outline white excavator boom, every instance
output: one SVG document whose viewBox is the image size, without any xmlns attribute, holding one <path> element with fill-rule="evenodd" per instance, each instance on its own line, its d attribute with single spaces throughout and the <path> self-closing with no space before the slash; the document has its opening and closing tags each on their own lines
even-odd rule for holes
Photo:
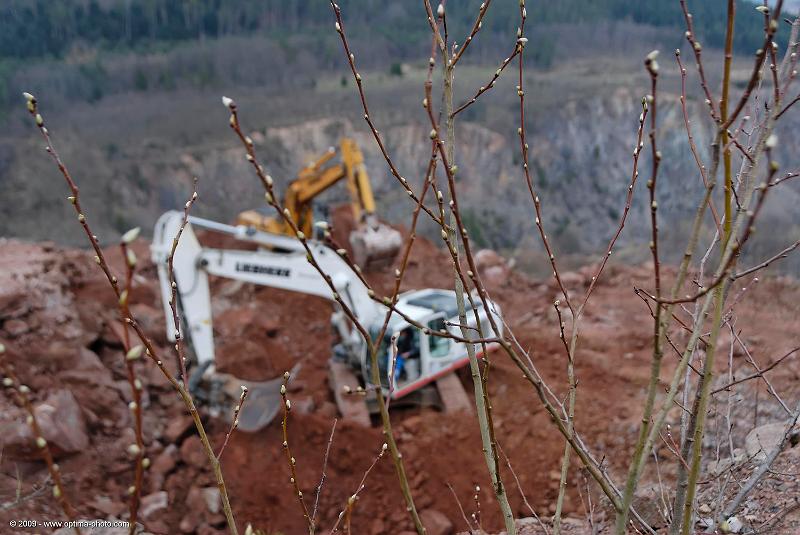
<svg viewBox="0 0 800 535">
<path fill-rule="evenodd" d="M 214 347 L 208 274 L 235 280 L 317 296 L 333 301 L 333 292 L 329 285 L 308 261 L 306 250 L 299 241 L 285 236 L 252 230 L 242 226 L 231 226 L 191 216 L 184 230 L 174 256 L 173 269 L 183 319 L 199 364 L 203 366 L 214 360 Z M 348 307 L 361 322 L 370 323 L 381 313 L 378 306 L 368 295 L 365 287 L 352 273 L 346 262 L 333 249 L 310 239 L 307 243 L 314 258 L 325 273 L 330 275 L 334 286 Z M 167 267 L 167 262 L 172 246 L 172 241 L 183 221 L 183 213 L 171 210 L 160 217 L 155 230 L 152 249 L 154 261 L 158 268 L 164 307 L 169 339 L 175 341 L 175 333 L 169 301 L 171 290 Z M 194 226 L 232 235 L 242 241 L 254 242 L 266 248 L 253 251 L 202 248 L 193 230 Z M 354 333 L 339 331 L 349 342 Z"/>
</svg>

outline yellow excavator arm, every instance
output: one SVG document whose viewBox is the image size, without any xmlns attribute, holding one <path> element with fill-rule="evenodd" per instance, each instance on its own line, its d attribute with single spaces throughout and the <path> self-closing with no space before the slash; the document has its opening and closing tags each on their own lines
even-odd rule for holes
<svg viewBox="0 0 800 535">
<path fill-rule="evenodd" d="M 375 215 L 376 204 L 361 150 L 353 139 L 343 138 L 340 142 L 341 163 L 326 165 L 336 156 L 336 151 L 332 148 L 311 164 L 303 168 L 289 185 L 284 196 L 283 203 L 296 227 L 308 236 L 313 235 L 313 199 L 345 178 L 350 197 L 354 220 L 360 227 L 349 236 L 356 260 L 366 269 L 378 264 L 391 263 L 401 246 L 401 240 L 398 232 L 380 223 Z M 248 226 L 267 232 L 294 236 L 294 231 L 285 220 L 265 216 L 255 210 L 248 210 L 238 215 L 237 224 Z"/>
<path fill-rule="evenodd" d="M 341 142 L 342 157 L 347 175 L 347 185 L 351 195 L 354 220 L 361 221 L 364 215 L 371 215 L 375 213 L 376 207 L 369 177 L 364 164 L 363 154 L 357 144 L 352 139 L 344 138 Z"/>
</svg>

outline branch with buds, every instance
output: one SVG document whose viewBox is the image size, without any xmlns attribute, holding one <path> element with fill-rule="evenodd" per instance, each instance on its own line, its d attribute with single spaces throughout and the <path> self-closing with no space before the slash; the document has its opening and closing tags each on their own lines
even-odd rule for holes
<svg viewBox="0 0 800 535">
<path fill-rule="evenodd" d="M 12 366 L 6 359 L 6 347 L 0 343 L 0 366 L 4 375 L 2 382 L 4 388 L 27 413 L 26 422 L 30 429 L 34 438 L 34 446 L 47 466 L 50 477 L 53 483 L 52 494 L 68 519 L 73 521 L 76 517 L 76 513 L 69 500 L 63 484 L 60 468 L 55 462 L 46 439 L 39 424 L 35 411 L 30 399 L 31 389 L 26 385 L 21 383 L 15 374 Z M 73 529 L 76 535 L 81 535 L 81 531 L 76 525 Z"/>
<path fill-rule="evenodd" d="M 126 360 L 135 361 L 144 355 L 158 366 L 161 372 L 170 384 L 178 393 L 193 421 L 210 464 L 221 496 L 224 514 L 231 535 L 238 535 L 238 533 L 219 461 L 211 445 L 197 409 L 189 392 L 170 372 L 159 357 L 154 344 L 148 337 L 132 312 L 128 307 L 124 323 L 132 329 L 142 344 L 132 347 L 126 354 Z M 98 238 L 92 231 L 80 204 L 78 187 L 55 149 L 43 118 L 39 112 L 36 98 L 29 93 L 25 93 L 28 111 L 34 118 L 36 125 L 46 144 L 46 150 L 51 156 L 70 189 L 71 195 L 67 198 L 74 207 L 81 225 L 96 255 L 95 260 L 107 279 L 118 301 L 127 302 L 123 297 L 117 277 L 113 274 L 99 245 Z M 183 340 L 179 337 L 176 342 L 176 352 L 182 361 L 182 348 Z M 196 197 L 196 191 L 187 205 L 184 217 L 188 218 L 188 210 Z M 174 298 L 170 304 L 173 309 L 173 317 L 177 312 L 177 304 Z M 136 526 L 132 522 L 131 529 Z"/>
</svg>

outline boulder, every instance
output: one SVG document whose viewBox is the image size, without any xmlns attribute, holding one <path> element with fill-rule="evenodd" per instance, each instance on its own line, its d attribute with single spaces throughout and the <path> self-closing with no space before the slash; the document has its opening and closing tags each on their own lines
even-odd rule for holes
<svg viewBox="0 0 800 535">
<path fill-rule="evenodd" d="M 166 477 L 175 467 L 177 460 L 178 448 L 173 444 L 169 444 L 161 453 L 156 456 L 152 462 L 149 470 L 150 482 L 150 488 L 153 493 L 162 489 Z"/>
<path fill-rule="evenodd" d="M 89 445 L 89 439 L 83 415 L 75 398 L 69 390 L 61 389 L 53 392 L 42 402 L 35 404 L 34 409 L 38 423 L 54 457 L 60 457 L 85 450 Z M 13 458 L 28 459 L 38 459 L 40 455 L 30 426 L 23 419 L 0 424 L 0 442 L 4 453 Z"/>
<path fill-rule="evenodd" d="M 505 259 L 496 252 L 490 249 L 483 249 L 474 254 L 474 258 L 476 267 L 484 283 L 490 286 L 498 286 L 506 282 L 510 276 L 511 270 Z"/>
<path fill-rule="evenodd" d="M 745 439 L 745 446 L 747 457 L 752 459 L 756 464 L 764 461 L 769 453 L 774 450 L 783 439 L 786 423 L 782 422 L 777 422 L 760 426 L 750 431 Z"/>
<path fill-rule="evenodd" d="M 70 387 L 74 391 L 78 403 L 85 409 L 102 419 L 106 418 L 115 421 L 120 421 L 123 426 L 127 420 L 128 412 L 120 392 L 112 377 L 111 371 L 105 367 L 97 354 L 84 347 L 76 347 L 72 344 L 56 343 L 50 345 L 42 357 L 53 363 L 60 370 L 58 377 L 63 385 Z"/>
</svg>

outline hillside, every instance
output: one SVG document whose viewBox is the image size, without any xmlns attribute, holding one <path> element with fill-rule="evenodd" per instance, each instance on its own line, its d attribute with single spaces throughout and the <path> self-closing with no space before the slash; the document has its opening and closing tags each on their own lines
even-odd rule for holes
<svg viewBox="0 0 800 535">
<path fill-rule="evenodd" d="M 285 184 L 303 164 L 348 134 L 357 138 L 365 152 L 383 217 L 400 223 L 408 211 L 362 121 L 357 98 L 325 2 L 169 2 L 125 3 L 120 1 L 70 0 L 57 9 L 15 0 L 3 4 L 0 31 L 0 181 L 6 194 L 0 199 L 0 235 L 77 244 L 77 230 L 61 223 L 69 213 L 19 101 L 23 89 L 37 94 L 64 155 L 79 179 L 103 240 L 137 224 L 149 231 L 158 214 L 179 204 L 193 175 L 200 179 L 200 214 L 225 221 L 251 205 L 259 189 L 228 130 L 218 96 L 229 93 L 243 105 L 243 118 L 273 176 Z M 664 51 L 662 149 L 665 156 L 659 190 L 667 223 L 680 225 L 695 209 L 684 201 L 701 186 L 688 154 L 678 99 L 681 86 L 677 68 L 666 52 L 685 44 L 678 2 L 569 1 L 531 6 L 532 41 L 527 50 L 527 117 L 535 179 L 558 253 L 575 256 L 577 263 L 607 240 L 623 207 L 640 99 L 649 90 L 640 58 L 655 47 Z M 428 32 L 421 6 L 394 2 L 389 10 L 377 9 L 373 0 L 353 0 L 342 3 L 375 116 L 395 159 L 412 181 L 418 181 L 426 159 L 427 122 L 418 104 L 422 95 Z M 516 136 L 518 104 L 511 75 L 460 118 L 458 160 L 465 187 L 466 217 L 479 244 L 501 250 L 533 270 L 541 267 L 532 237 L 530 201 L 516 193 L 522 179 Z M 460 69 L 455 83 L 459 102 L 486 81 L 508 50 L 516 14 L 508 6 L 497 5 Z M 749 53 L 758 45 L 759 15 L 747 2 L 738 5 L 734 83 L 741 85 L 749 74 Z M 719 43 L 722 30 L 715 1 L 691 2 L 698 33 L 712 46 Z M 785 195 L 770 202 L 767 220 L 793 236 L 799 229 L 787 210 L 798 202 L 797 184 L 785 184 Z M 690 77 L 688 84 L 689 109 L 701 150 L 707 148 L 708 123 L 701 120 L 698 83 Z M 639 189 L 625 240 L 630 245 L 646 240 L 644 190 Z M 450 9 L 453 34 L 464 34 L 474 15 L 476 2 L 468 1 Z M 782 148 L 789 155 L 797 149 L 796 121 L 788 116 Z M 753 254 L 768 254 L 785 245 L 782 236 L 769 236 Z M 799 266 L 795 260 L 779 267 L 790 272 Z M 628 247 L 631 262 L 643 258 Z M 712 84 L 718 84 L 718 72 L 709 72 Z"/>
</svg>

